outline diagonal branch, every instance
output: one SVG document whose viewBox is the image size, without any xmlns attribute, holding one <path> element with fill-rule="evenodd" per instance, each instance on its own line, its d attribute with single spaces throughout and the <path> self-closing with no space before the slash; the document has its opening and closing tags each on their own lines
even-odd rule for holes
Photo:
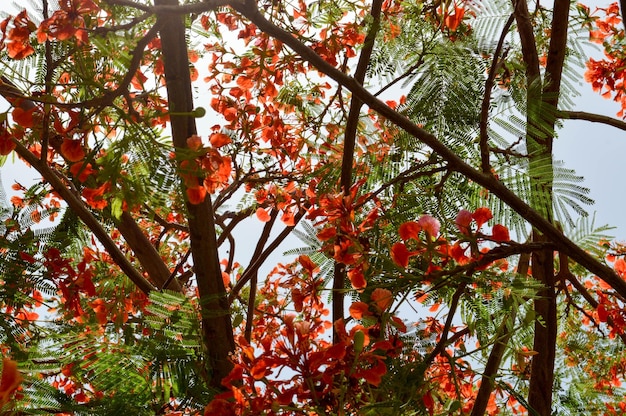
<svg viewBox="0 0 626 416">
<path fill-rule="evenodd" d="M 622 279 L 608 266 L 602 263 L 565 236 L 550 222 L 497 179 L 477 170 L 463 160 L 432 134 L 420 128 L 408 118 L 389 107 L 370 93 L 351 77 L 339 71 L 288 32 L 268 21 L 257 8 L 255 2 L 248 2 L 235 1 L 231 5 L 258 26 L 261 30 L 278 39 L 295 51 L 304 59 L 357 96 L 372 109 L 380 114 L 421 141 L 432 149 L 448 162 L 450 168 L 489 190 L 522 217 L 549 238 L 558 248 L 562 252 L 566 253 L 572 259 L 591 272 L 597 275 L 614 288 L 621 296 L 626 296 L 626 282 Z"/>
<path fill-rule="evenodd" d="M 77 215 L 94 234 L 98 240 L 105 248 L 113 260 L 120 268 L 139 289 L 146 293 L 156 289 L 152 284 L 145 280 L 141 273 L 133 266 L 102 226 L 85 205 L 83 201 L 67 186 L 57 172 L 48 166 L 46 161 L 42 161 L 31 152 L 20 142 L 14 139 L 16 146 L 15 151 L 28 163 L 33 166 L 52 187 L 63 199 L 68 205 L 69 209 Z"/>
<path fill-rule="evenodd" d="M 497 71 L 500 66 L 499 62 L 505 40 L 515 17 L 512 13 L 502 30 L 501 35 L 493 55 L 493 62 L 490 69 L 488 77 L 485 83 L 485 89 L 481 109 L 479 128 L 481 163 L 482 172 L 486 174 L 490 173 L 491 169 L 490 164 L 490 156 L 488 140 L 488 122 L 489 110 L 491 103 L 491 93 L 494 84 Z"/>
<path fill-rule="evenodd" d="M 126 211 L 119 220 L 115 220 L 118 229 L 135 255 L 137 259 L 150 278 L 158 288 L 162 288 L 169 279 L 170 272 L 157 251 L 138 225 Z M 36 168 L 39 172 L 66 201 L 70 207 L 96 236 L 107 249 L 113 246 L 104 243 L 103 239 L 111 239 L 106 232 L 102 234 L 100 224 L 91 213 L 82 200 L 73 193 L 62 194 L 67 188 L 62 181 L 54 181 L 59 175 L 46 164 L 46 160 L 42 157 L 39 164 L 34 164 L 31 160 L 34 156 L 25 146 L 19 146 L 15 149 L 21 157 Z M 17 96 L 22 97 L 23 93 L 6 77 L 2 77 L 2 83 L 0 83 L 0 95 L 4 96 L 8 101 L 26 110 L 36 107 L 35 102 L 29 99 L 21 98 L 16 102 L 13 98 Z M 116 262 L 128 276 L 141 290 L 146 291 L 154 289 L 150 283 L 140 281 L 144 279 L 141 275 L 141 280 L 137 278 L 138 271 L 131 264 L 132 270 L 115 259 L 119 257 L 112 256 Z M 178 291 L 182 288 L 176 280 L 167 285 L 169 289 Z M 66 197 L 73 198 L 71 205 Z M 112 245 L 118 250 L 116 244 Z"/>
</svg>

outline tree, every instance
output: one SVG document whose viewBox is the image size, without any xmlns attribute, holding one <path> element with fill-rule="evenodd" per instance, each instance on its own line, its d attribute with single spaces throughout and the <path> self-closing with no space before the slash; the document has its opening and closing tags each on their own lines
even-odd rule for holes
<svg viewBox="0 0 626 416">
<path fill-rule="evenodd" d="M 0 406 L 17 413 L 132 414 L 489 414 L 624 411 L 620 385 L 624 372 L 624 247 L 606 240 L 606 229 L 585 218 L 586 191 L 577 175 L 554 160 L 552 144 L 562 120 L 580 118 L 624 128 L 623 120 L 568 110 L 573 84 L 585 59 L 576 34 L 585 31 L 604 44 L 607 61 L 589 61 L 585 79 L 623 105 L 623 29 L 617 5 L 595 11 L 558 0 L 551 9 L 521 1 L 468 3 L 372 1 L 310 2 L 200 1 L 155 0 L 150 6 L 127 0 L 62 0 L 55 8 L 45 0 L 32 11 L 22 11 L 2 21 L 3 74 L 0 92 L 12 106 L 1 118 L 0 155 L 15 153 L 42 176 L 42 182 L 27 188 L 15 183 L 16 195 L 4 215 L 2 310 L 6 318 L 1 331 L 4 361 Z M 290 233 L 306 242 L 290 264 L 277 264 L 266 278 L 259 271 Z M 53 230 L 31 232 L 29 222 L 59 215 Z M 252 243 L 250 262 L 242 263 L 239 246 Z M 208 111 L 195 103 L 205 95 Z"/>
</svg>

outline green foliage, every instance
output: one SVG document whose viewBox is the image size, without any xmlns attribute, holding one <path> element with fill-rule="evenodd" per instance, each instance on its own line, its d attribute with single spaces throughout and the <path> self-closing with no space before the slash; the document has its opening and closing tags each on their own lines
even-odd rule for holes
<svg viewBox="0 0 626 416">
<path fill-rule="evenodd" d="M 152 293 L 145 313 L 132 315 L 125 323 L 119 325 L 108 323 L 102 326 L 96 323 L 68 326 L 61 321 L 52 326 L 31 352 L 23 370 L 32 374 L 42 374 L 64 381 L 70 388 L 75 381 L 91 386 L 96 391 L 110 392 L 105 397 L 93 398 L 88 403 L 76 404 L 71 398 L 72 394 L 66 395 L 51 387 L 49 383 L 36 379 L 28 380 L 24 393 L 28 399 L 23 410 L 29 414 L 42 414 L 53 411 L 72 411 L 79 415 L 107 415 L 123 413 L 146 415 L 165 410 L 171 400 L 190 408 L 201 409 L 212 393 L 205 382 L 208 373 L 203 364 L 202 351 L 198 328 L 197 309 L 187 298 L 178 293 L 164 291 Z"/>
</svg>

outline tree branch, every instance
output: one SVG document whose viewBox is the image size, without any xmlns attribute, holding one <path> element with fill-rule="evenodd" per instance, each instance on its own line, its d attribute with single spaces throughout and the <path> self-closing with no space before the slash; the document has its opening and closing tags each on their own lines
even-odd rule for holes
<svg viewBox="0 0 626 416">
<path fill-rule="evenodd" d="M 61 197 L 67 203 L 68 208 L 72 210 L 94 234 L 98 240 L 107 251 L 113 260 L 135 285 L 146 294 L 156 289 L 152 284 L 148 282 L 130 262 L 98 221 L 87 208 L 82 200 L 68 188 L 57 172 L 50 168 L 45 161 L 42 161 L 31 152 L 19 141 L 15 139 L 16 147 L 15 151 L 28 163 L 34 167 Z"/>
<path fill-rule="evenodd" d="M 216 389 L 223 389 L 221 382 L 230 372 L 232 365 L 229 356 L 235 346 L 229 307 L 221 272 L 216 233 L 215 214 L 211 198 L 208 194 L 202 203 L 194 204 L 186 201 L 191 249 L 200 302 L 202 319 L 202 332 L 208 368 L 212 375 L 209 384 Z M 182 15 L 172 14 L 160 14 L 155 27 L 159 27 L 170 116 L 173 146 L 178 149 L 187 149 L 187 138 L 197 133 L 195 119 L 189 115 L 193 108 L 193 101 L 185 27 Z M 155 6 L 178 6 L 178 0 L 155 0 Z"/>
<path fill-rule="evenodd" d="M 490 163 L 490 155 L 488 139 L 488 122 L 489 110 L 491 103 L 491 93 L 499 66 L 499 60 L 506 37 L 515 18 L 513 13 L 509 18 L 502 30 L 498 43 L 493 55 L 493 60 L 488 77 L 485 83 L 485 89 L 481 109 L 479 128 L 481 163 L 482 172 L 489 175 L 491 170 Z"/>
<path fill-rule="evenodd" d="M 363 103 L 358 97 L 353 95 L 351 99 L 350 108 L 345 128 L 341 172 L 340 187 L 344 195 L 349 195 L 352 184 L 352 175 L 354 160 L 354 154 L 359 120 Z M 375 41 L 380 25 L 380 16 L 382 5 L 382 0 L 374 0 L 371 9 L 370 14 L 373 18 L 372 24 L 364 41 L 364 45 L 361 51 L 354 76 L 355 81 L 361 85 L 364 83 L 367 67 L 368 68 Z M 335 322 L 344 317 L 344 294 L 346 275 L 346 265 L 335 261 L 333 278 L 332 321 Z M 339 342 L 339 335 L 333 328 L 333 338 L 334 342 Z"/>
<path fill-rule="evenodd" d="M 120 220 L 114 220 L 118 229 L 135 255 L 142 267 L 158 288 L 162 288 L 169 280 L 170 273 L 157 251 L 128 212 L 124 212 Z M 80 198 L 70 192 L 71 196 L 78 201 L 68 205 L 81 219 L 85 224 L 97 237 L 101 242 L 104 237 L 98 228 L 102 228 L 100 224 L 93 216 Z M 62 190 L 57 189 L 53 183 L 51 177 L 58 177 L 58 173 L 54 171 L 46 164 L 46 159 L 41 156 L 39 164 L 36 165 L 29 160 L 34 156 L 27 148 L 23 147 L 16 149 L 18 154 L 36 168 L 42 176 L 52 185 L 54 190 L 61 194 Z M 11 82 L 3 76 L 0 86 L 0 94 L 15 105 L 14 96 L 22 97 L 23 93 Z M 36 103 L 28 98 L 20 98 L 17 104 L 26 110 L 36 107 Z M 180 291 L 181 287 L 178 282 L 174 281 L 168 287 L 173 290 Z M 141 282 L 140 289 L 144 291 L 155 289 L 151 285 Z M 115 261 L 133 281 L 138 280 L 136 276 L 131 278 L 131 272 Z M 85 214 L 79 215 L 78 210 L 85 210 L 92 218 L 88 218 Z M 60 181 L 58 186 L 67 189 L 64 183 Z M 111 239 L 106 233 L 106 238 Z M 133 265 L 133 270 L 137 272 Z M 141 279 L 145 280 L 142 275 Z"/>
<path fill-rule="evenodd" d="M 559 117 L 563 119 L 576 120 L 582 120 L 599 123 L 605 124 L 622 130 L 626 130 L 626 122 L 612 117 L 591 113 L 586 112 L 566 111 L 560 111 L 558 114 Z"/>
</svg>

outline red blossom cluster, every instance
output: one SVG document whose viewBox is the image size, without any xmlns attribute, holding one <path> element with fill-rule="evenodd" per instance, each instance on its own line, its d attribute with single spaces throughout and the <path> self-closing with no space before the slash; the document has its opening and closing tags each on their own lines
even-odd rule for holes
<svg viewBox="0 0 626 416">
<path fill-rule="evenodd" d="M 369 245 L 366 239 L 362 239 L 362 234 L 373 227 L 378 216 L 378 207 L 375 203 L 362 219 L 356 219 L 356 212 L 370 199 L 369 195 L 357 195 L 362 183 L 357 183 L 351 187 L 349 194 L 325 194 L 317 197 L 317 206 L 308 211 L 307 218 L 313 220 L 323 217 L 314 224 L 322 229 L 316 234 L 323 244 L 322 250 L 336 261 L 345 265 L 347 269 L 347 275 L 354 289 L 361 290 L 367 286 L 365 272 L 368 268 L 368 257 Z"/>
<path fill-rule="evenodd" d="M 0 41 L 0 51 L 6 46 L 9 57 L 17 60 L 26 58 L 35 52 L 30 37 L 35 31 L 37 40 L 40 44 L 50 40 L 57 40 L 62 41 L 75 37 L 79 45 L 88 43 L 88 34 L 86 28 L 85 18 L 100 10 L 98 6 L 90 0 L 60 0 L 59 5 L 59 10 L 55 11 L 50 18 L 46 19 L 38 26 L 31 21 L 26 10 L 22 11 L 14 17 L 9 17 L 0 22 L 0 30 L 2 34 Z M 12 22 L 12 28 L 8 28 Z"/>
<path fill-rule="evenodd" d="M 200 137 L 195 135 L 187 139 L 188 149 L 192 151 L 194 158 L 188 158 L 181 161 L 181 175 L 185 184 L 187 196 L 191 204 L 199 204 L 203 202 L 208 193 L 213 193 L 221 187 L 227 184 L 231 176 L 232 168 L 231 158 L 226 155 L 222 155 L 218 149 L 230 143 L 231 141 L 230 137 L 222 133 L 213 133 L 209 138 L 211 145 L 209 148 L 204 146 Z"/>
<path fill-rule="evenodd" d="M 591 57 L 587 63 L 587 70 L 584 76 L 586 81 L 592 85 L 594 91 L 601 93 L 604 98 L 612 98 L 621 105 L 621 110 L 616 114 L 620 117 L 625 117 L 626 105 L 626 85 L 624 81 L 626 74 L 626 55 L 625 34 L 618 3 L 613 3 L 605 8 L 597 8 L 592 14 L 587 6 L 579 4 L 577 9 L 590 33 L 590 40 L 603 45 L 605 58 L 597 60 Z"/>
<path fill-rule="evenodd" d="M 479 249 L 479 243 L 486 241 L 499 242 L 506 242 L 510 240 L 508 228 L 500 224 L 496 224 L 492 227 L 491 235 L 486 235 L 481 232 L 483 225 L 494 216 L 488 208 L 482 207 L 472 212 L 463 209 L 459 211 L 455 221 L 455 224 L 461 236 L 451 244 L 445 239 L 439 235 L 440 227 L 439 221 L 430 215 L 423 215 L 417 222 L 411 221 L 402 224 L 399 228 L 399 236 L 403 241 L 395 243 L 391 248 L 391 257 L 397 265 L 404 269 L 408 267 L 410 258 L 419 255 L 421 259 L 427 258 L 429 265 L 426 274 L 439 270 L 451 260 L 460 265 L 465 265 L 480 259 L 483 253 L 488 252 L 488 248 Z M 489 265 L 483 265 L 478 269 L 484 269 Z"/>
<path fill-rule="evenodd" d="M 96 296 L 96 290 L 92 280 L 94 272 L 91 265 L 93 258 L 90 250 L 86 249 L 82 261 L 74 268 L 72 260 L 64 257 L 59 249 L 55 248 L 49 248 L 44 255 L 44 260 L 43 264 L 52 280 L 56 282 L 62 294 L 65 308 L 73 313 L 74 317 L 79 317 L 84 314 L 80 299 L 80 293 L 84 294 L 88 296 Z"/>
<path fill-rule="evenodd" d="M 295 415 L 302 411 L 322 415 L 337 409 L 356 410 L 368 402 L 367 396 L 379 385 L 387 371 L 386 362 L 401 353 L 403 343 L 394 335 L 403 324 L 399 321 L 382 328 L 381 320 L 366 325 L 352 325 L 348 330 L 343 320 L 334 323 L 340 340 L 333 344 L 324 337 L 332 325 L 325 317 L 330 313 L 320 296 L 324 281 L 318 276 L 319 268 L 306 256 L 300 256 L 296 263 L 275 270 L 274 278 L 268 279 L 260 292 L 263 302 L 257 306 L 260 313 L 256 314 L 251 342 L 240 336 L 238 340 L 238 350 L 234 358 L 235 368 L 223 383 L 229 390 L 218 396 L 205 408 L 205 414 L 239 415 L 248 413 L 274 415 L 283 414 L 285 407 L 292 407 Z M 391 304 L 391 292 L 381 289 L 372 294 L 371 305 L 373 313 L 384 314 Z M 290 296 L 297 313 L 288 312 Z M 287 290 L 287 298 L 280 294 Z"/>
</svg>

